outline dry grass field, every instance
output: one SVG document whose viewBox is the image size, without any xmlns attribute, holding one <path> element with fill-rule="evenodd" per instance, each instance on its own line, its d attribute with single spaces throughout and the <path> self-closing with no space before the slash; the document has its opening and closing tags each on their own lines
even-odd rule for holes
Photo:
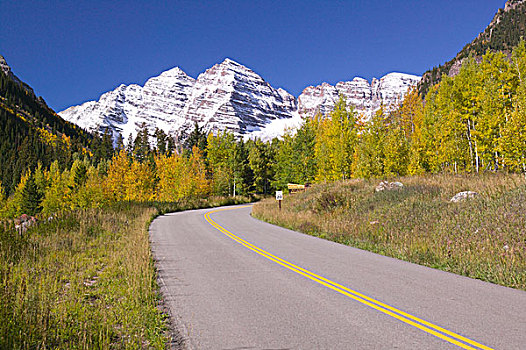
<svg viewBox="0 0 526 350">
<path fill-rule="evenodd" d="M 245 197 L 227 198 L 216 197 L 207 199 L 195 199 L 170 203 L 136 203 L 126 202 L 116 203 L 102 209 L 77 210 L 54 215 L 52 219 L 41 218 L 40 223 L 21 235 L 14 228 L 13 223 L 0 222 L 0 349 L 165 349 L 171 341 L 165 314 L 161 309 L 155 268 L 150 249 L 148 227 L 153 217 L 161 213 L 215 206 L 244 203 L 254 199 Z"/>
</svg>

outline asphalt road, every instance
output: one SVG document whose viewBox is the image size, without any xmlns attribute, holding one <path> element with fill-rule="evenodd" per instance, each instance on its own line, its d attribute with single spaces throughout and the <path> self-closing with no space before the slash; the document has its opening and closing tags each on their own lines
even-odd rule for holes
<svg viewBox="0 0 526 350">
<path fill-rule="evenodd" d="M 174 325 L 183 338 L 185 347 L 191 349 L 474 349 L 526 349 L 526 292 L 503 287 L 393 259 L 313 237 L 258 221 L 250 216 L 250 207 L 237 207 L 190 211 L 164 215 L 153 221 L 150 230 L 153 252 L 159 270 L 163 295 Z"/>
</svg>

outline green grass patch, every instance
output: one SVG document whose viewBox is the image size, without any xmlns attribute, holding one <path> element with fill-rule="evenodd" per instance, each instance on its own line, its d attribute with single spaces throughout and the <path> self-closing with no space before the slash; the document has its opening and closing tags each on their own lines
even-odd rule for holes
<svg viewBox="0 0 526 350">
<path fill-rule="evenodd" d="M 253 209 L 254 216 L 265 221 L 334 241 L 400 259 L 515 288 L 526 290 L 526 186 L 522 177 L 518 175 L 494 174 L 477 175 L 440 175 L 416 177 L 407 177 L 399 179 L 404 185 L 403 189 L 378 192 L 374 190 L 380 180 L 355 180 L 315 185 L 305 193 L 284 197 L 281 213 L 274 200 L 269 199 L 256 204 Z M 449 201 L 455 194 L 467 190 L 478 192 L 479 196 L 465 202 L 453 203 Z"/>
</svg>

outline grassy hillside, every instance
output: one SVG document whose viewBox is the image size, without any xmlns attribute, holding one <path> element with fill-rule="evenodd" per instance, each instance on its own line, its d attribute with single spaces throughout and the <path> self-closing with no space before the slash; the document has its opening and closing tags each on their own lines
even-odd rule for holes
<svg viewBox="0 0 526 350">
<path fill-rule="evenodd" d="M 399 179 L 405 186 L 398 190 L 374 192 L 379 180 L 354 180 L 315 185 L 305 193 L 285 197 L 280 213 L 273 198 L 254 205 L 253 215 L 260 219 L 309 234 L 396 258 L 519 289 L 526 289 L 526 231 L 524 216 L 526 209 L 526 187 L 524 178 L 518 175 L 486 174 L 482 175 L 439 175 L 420 177 L 407 177 Z M 477 198 L 455 204 L 449 201 L 457 192 L 469 190 L 481 193 Z"/>
</svg>

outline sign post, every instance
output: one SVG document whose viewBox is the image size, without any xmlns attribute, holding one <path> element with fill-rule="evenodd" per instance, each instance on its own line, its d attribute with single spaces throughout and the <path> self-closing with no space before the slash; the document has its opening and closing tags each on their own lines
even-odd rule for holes
<svg viewBox="0 0 526 350">
<path fill-rule="evenodd" d="M 281 191 L 276 191 L 276 199 L 278 202 L 280 212 L 281 210 L 281 202 L 283 199 L 283 192 Z"/>
</svg>

